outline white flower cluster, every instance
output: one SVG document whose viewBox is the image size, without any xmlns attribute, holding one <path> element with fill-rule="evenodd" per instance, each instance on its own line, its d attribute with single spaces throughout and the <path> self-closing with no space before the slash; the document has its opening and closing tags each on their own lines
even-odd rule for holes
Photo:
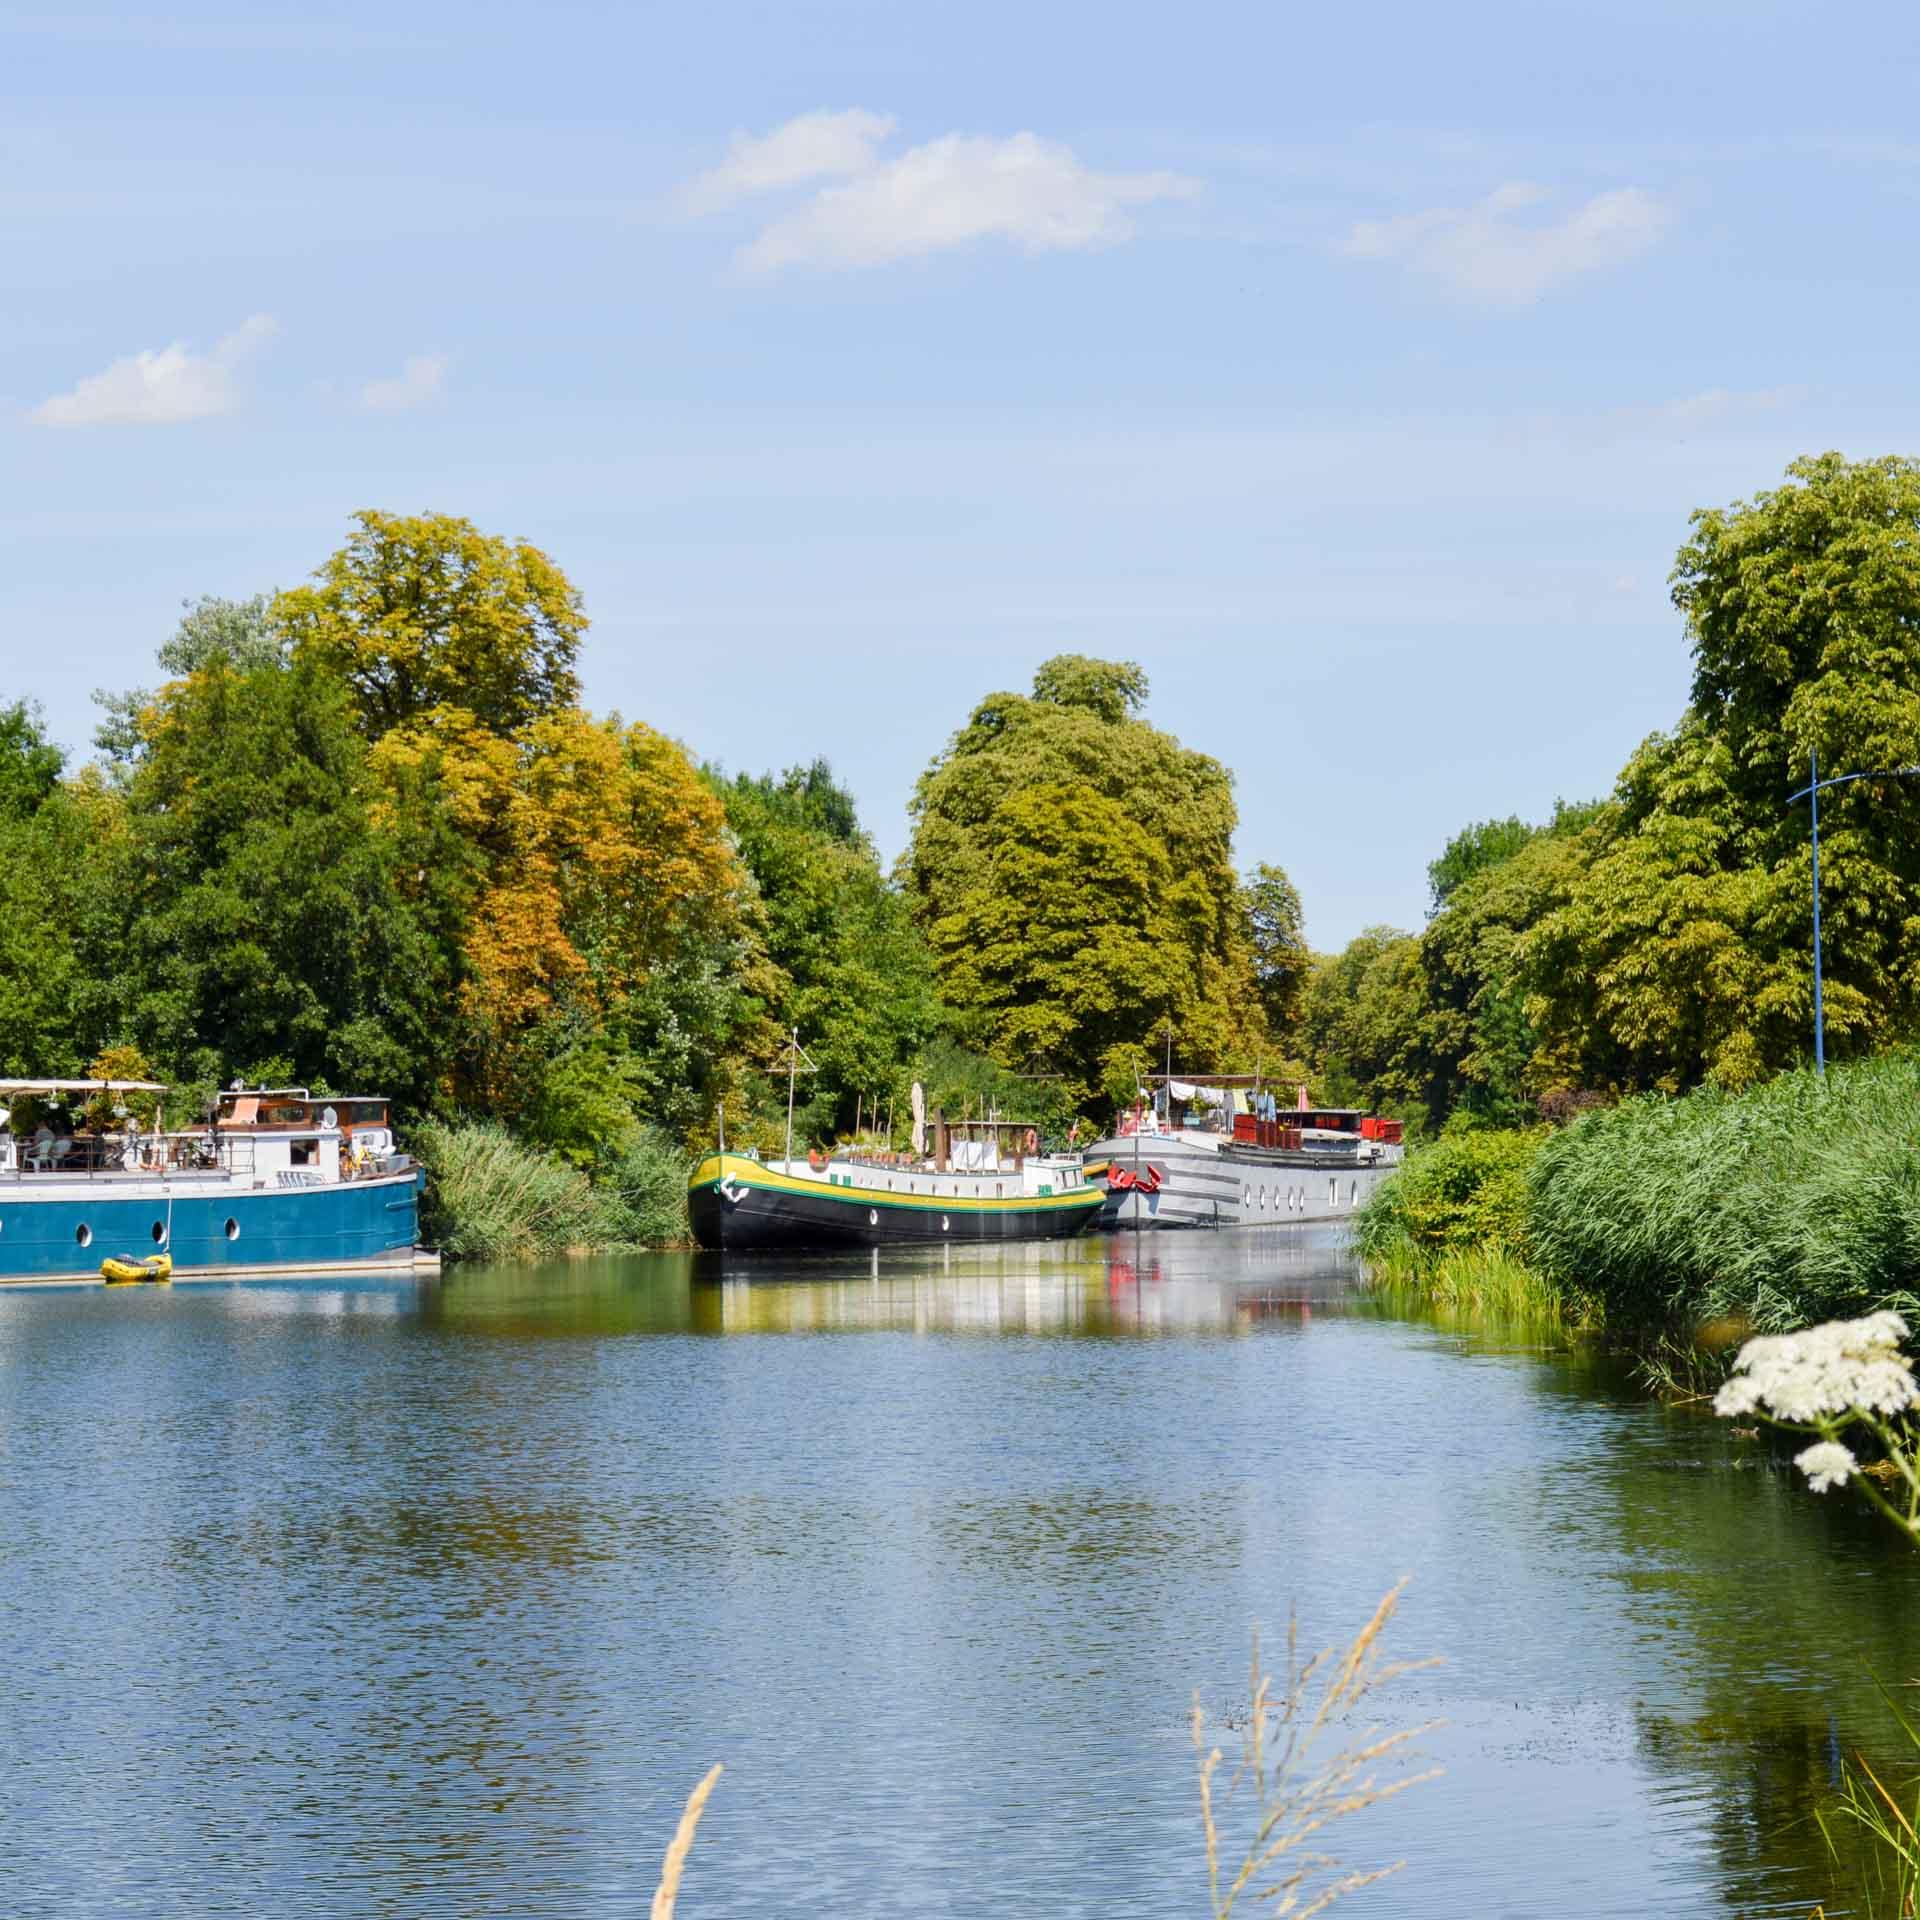
<svg viewBox="0 0 1920 1920">
<path fill-rule="evenodd" d="M 1912 1367 L 1897 1345 L 1910 1331 L 1899 1314 L 1883 1310 L 1858 1320 L 1832 1322 L 1784 1336 L 1760 1337 L 1745 1343 L 1736 1359 L 1735 1370 L 1713 1402 L 1719 1415 L 1741 1415 L 1762 1407 L 1779 1420 L 1804 1424 L 1856 1410 L 1887 1415 L 1898 1413 L 1920 1401 Z"/>
<path fill-rule="evenodd" d="M 1857 1468 L 1857 1461 L 1850 1449 L 1836 1441 L 1821 1441 L 1795 1455 L 1795 1464 L 1807 1475 L 1811 1490 L 1822 1493 L 1832 1486 L 1843 1485 Z"/>
</svg>

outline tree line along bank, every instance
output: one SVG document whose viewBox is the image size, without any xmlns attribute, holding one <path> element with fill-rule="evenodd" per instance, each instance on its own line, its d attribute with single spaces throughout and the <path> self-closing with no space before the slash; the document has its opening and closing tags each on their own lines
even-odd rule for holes
<svg viewBox="0 0 1920 1920">
<path fill-rule="evenodd" d="M 1306 950 L 1299 897 L 1279 866 L 1235 867 L 1233 785 L 1225 767 L 1150 726 L 1138 667 L 1071 655 L 1043 663 L 1029 690 L 981 699 L 917 784 L 908 852 L 889 874 L 823 759 L 764 775 L 725 772 L 644 723 L 586 711 L 576 669 L 586 610 L 549 557 L 448 516 L 364 513 L 308 585 L 246 601 L 201 600 L 160 649 L 158 687 L 106 696 L 95 759 L 69 767 L 23 706 L 0 726 L 0 1060 L 14 1072 L 81 1073 L 109 1052 L 198 1097 L 231 1078 L 389 1091 L 405 1118 L 487 1126 L 604 1191 L 663 1192 L 660 1168 L 725 1115 L 730 1140 L 769 1140 L 786 1107 L 777 1045 L 798 1026 L 817 1069 L 801 1082 L 798 1130 L 818 1139 L 904 1107 L 914 1077 L 948 1107 L 995 1102 L 1057 1131 L 1126 1097 L 1171 1027 L 1183 1064 L 1311 1080 L 1317 1098 L 1378 1107 L 1424 1127 L 1515 1124 L 1639 1091 L 1753 1085 L 1804 1054 L 1810 1009 L 1810 910 L 1804 823 L 1781 803 L 1814 748 L 1826 767 L 1904 763 L 1920 748 L 1914 464 L 1827 457 L 1798 463 L 1774 493 L 1696 516 L 1673 579 L 1694 662 L 1693 700 L 1673 730 L 1640 744 L 1605 800 L 1464 828 L 1432 866 L 1434 913 L 1422 932 L 1372 929 L 1335 956 Z M 1834 800 L 1827 823 L 1829 1041 L 1838 1055 L 1872 1053 L 1911 1032 L 1920 980 L 1920 794 L 1861 786 Z"/>
</svg>

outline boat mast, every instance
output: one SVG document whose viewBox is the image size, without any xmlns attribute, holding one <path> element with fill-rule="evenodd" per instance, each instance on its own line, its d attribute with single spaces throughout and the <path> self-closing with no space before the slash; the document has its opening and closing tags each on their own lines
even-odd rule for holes
<svg viewBox="0 0 1920 1920">
<path fill-rule="evenodd" d="M 799 1045 L 797 1027 L 791 1031 L 787 1049 L 789 1060 L 789 1094 L 787 1112 L 784 1166 L 789 1171 L 791 1167 L 793 1140 L 793 1122 L 795 1102 L 795 1084 L 798 1068 L 803 1062 L 810 1071 L 816 1070 L 816 1065 Z"/>
</svg>

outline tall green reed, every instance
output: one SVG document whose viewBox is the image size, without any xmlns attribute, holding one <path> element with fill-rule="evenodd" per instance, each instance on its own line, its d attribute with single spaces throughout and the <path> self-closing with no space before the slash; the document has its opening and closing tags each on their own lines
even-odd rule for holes
<svg viewBox="0 0 1920 1920">
<path fill-rule="evenodd" d="M 1737 1319 L 1769 1332 L 1912 1299 L 1920 1254 L 1920 1059 L 1898 1053 L 1834 1068 L 1823 1085 L 1811 1071 L 1793 1072 L 1736 1095 L 1705 1088 L 1677 1100 L 1648 1095 L 1586 1116 L 1543 1143 L 1529 1170 L 1526 1210 L 1528 1258 L 1554 1280 L 1589 1287 L 1604 1299 L 1610 1318 L 1641 1325 L 1700 1324 Z"/>
</svg>

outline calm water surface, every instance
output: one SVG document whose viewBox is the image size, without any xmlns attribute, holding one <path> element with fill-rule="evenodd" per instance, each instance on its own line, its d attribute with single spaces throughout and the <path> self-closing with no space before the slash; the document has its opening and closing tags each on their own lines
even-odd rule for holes
<svg viewBox="0 0 1920 1920">
<path fill-rule="evenodd" d="M 698 1838 L 681 1915 L 1181 1915 L 1203 1912 L 1186 1704 L 1244 1699 L 1249 1625 L 1343 1637 L 1408 1573 L 1398 1650 L 1446 1660 L 1402 1683 L 1405 1717 L 1447 1721 L 1424 1745 L 1446 1776 L 1357 1821 L 1342 1851 L 1408 1869 L 1342 1911 L 1414 1916 L 1856 1913 L 1809 1819 L 1843 1747 L 1885 1745 L 1870 1669 L 1897 1683 L 1920 1671 L 1920 1572 L 1846 1503 L 1813 1499 L 1714 1421 L 1649 1405 L 1594 1358 L 1393 1317 L 1355 1296 L 1339 1252 L 1273 1233 L 765 1266 L 668 1257 L 452 1275 L 438 1284 L 7 1293 L 0 1308 L 0 1881 L 8 1914 L 54 1916 L 603 1916 L 643 1914 L 680 1799 L 714 1759 L 728 1767 Z"/>
</svg>

